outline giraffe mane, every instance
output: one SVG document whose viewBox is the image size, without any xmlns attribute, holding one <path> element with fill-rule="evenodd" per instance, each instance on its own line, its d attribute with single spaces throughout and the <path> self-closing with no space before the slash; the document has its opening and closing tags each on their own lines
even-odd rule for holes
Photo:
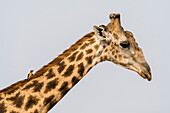
<svg viewBox="0 0 170 113">
<path fill-rule="evenodd" d="M 44 66 L 40 69 L 32 76 L 31 75 L 31 79 L 25 79 L 17 82 L 9 86 L 8 87 L 1 90 L 0 89 L 0 93 L 2 92 L 6 92 L 7 90 L 7 94 L 9 92 L 11 92 L 19 88 L 18 86 L 22 86 L 23 85 L 32 79 L 36 78 L 42 75 L 49 69 L 54 65 L 56 65 L 56 64 L 61 62 L 63 60 L 63 56 L 64 57 L 68 56 L 71 52 L 76 50 L 82 43 L 83 42 L 88 39 L 89 39 L 95 35 L 94 32 L 91 32 L 87 34 L 79 40 L 68 49 L 67 49 L 60 55 L 48 64 Z"/>
</svg>

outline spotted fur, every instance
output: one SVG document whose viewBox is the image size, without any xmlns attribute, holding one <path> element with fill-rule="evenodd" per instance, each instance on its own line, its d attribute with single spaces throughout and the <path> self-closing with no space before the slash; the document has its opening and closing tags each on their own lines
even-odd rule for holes
<svg viewBox="0 0 170 113">
<path fill-rule="evenodd" d="M 44 99 L 44 100 L 43 104 L 46 105 L 52 101 L 52 99 L 56 96 L 52 95 L 48 97 Z"/>
<path fill-rule="evenodd" d="M 78 66 L 78 74 L 79 72 L 80 76 L 84 76 L 83 75 L 85 68 L 83 64 L 84 63 L 80 63 Z"/>
<path fill-rule="evenodd" d="M 45 89 L 44 93 L 47 93 L 52 90 L 55 89 L 58 84 L 58 79 L 57 78 L 53 80 L 52 80 L 47 83 L 46 90 Z"/>
<path fill-rule="evenodd" d="M 88 49 L 87 51 L 86 49 L 86 54 L 89 54 L 93 52 L 93 50 L 92 49 Z"/>
<path fill-rule="evenodd" d="M 64 70 L 66 66 L 64 61 L 58 64 L 59 67 L 58 70 L 59 74 L 60 73 Z"/>
<path fill-rule="evenodd" d="M 59 91 L 61 91 L 62 96 L 64 96 L 69 90 L 68 86 L 68 82 L 64 82 L 60 88 Z"/>
<path fill-rule="evenodd" d="M 73 86 L 78 83 L 79 79 L 78 78 L 74 76 L 72 79 L 72 86 Z"/>
<path fill-rule="evenodd" d="M 0 102 L 0 113 L 5 113 L 7 110 L 5 105 L 3 101 L 1 104 Z"/>
<path fill-rule="evenodd" d="M 75 52 L 69 57 L 68 58 L 70 62 L 73 62 L 75 59 L 78 52 L 77 50 L 76 52 Z"/>
<path fill-rule="evenodd" d="M 78 56 L 76 60 L 77 61 L 81 60 L 82 59 L 84 55 L 82 51 Z"/>
<path fill-rule="evenodd" d="M 55 73 L 53 72 L 52 68 L 51 68 L 48 73 L 49 74 L 46 74 L 47 79 L 49 79 L 55 77 Z"/>
<path fill-rule="evenodd" d="M 87 57 L 85 58 L 88 64 L 92 64 L 93 61 L 92 56 Z"/>
<path fill-rule="evenodd" d="M 30 95 L 27 102 L 25 106 L 25 109 L 26 111 L 34 106 L 38 103 L 39 99 L 38 98 L 31 95 Z"/>
<path fill-rule="evenodd" d="M 18 108 L 19 108 L 23 105 L 24 97 L 26 96 L 20 96 L 20 92 L 19 92 L 14 96 L 6 99 L 9 101 L 13 101 L 11 102 Z"/>
<path fill-rule="evenodd" d="M 64 77 L 68 77 L 69 76 L 73 73 L 74 67 L 74 65 L 70 65 L 66 70 L 64 74 L 63 75 Z"/>
</svg>

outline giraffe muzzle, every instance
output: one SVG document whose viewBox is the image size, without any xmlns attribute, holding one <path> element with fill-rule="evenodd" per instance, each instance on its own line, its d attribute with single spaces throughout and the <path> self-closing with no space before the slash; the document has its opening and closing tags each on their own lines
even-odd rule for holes
<svg viewBox="0 0 170 113">
<path fill-rule="evenodd" d="M 152 79 L 151 74 L 152 73 L 139 73 L 143 78 L 149 80 L 147 81 L 151 81 L 151 77 Z"/>
<path fill-rule="evenodd" d="M 149 80 L 147 81 L 151 81 L 152 77 L 151 75 L 151 71 L 149 65 L 146 63 L 142 63 L 142 67 L 143 67 L 141 71 L 140 73 L 139 71 L 139 76 L 140 74 L 143 78 Z"/>
</svg>

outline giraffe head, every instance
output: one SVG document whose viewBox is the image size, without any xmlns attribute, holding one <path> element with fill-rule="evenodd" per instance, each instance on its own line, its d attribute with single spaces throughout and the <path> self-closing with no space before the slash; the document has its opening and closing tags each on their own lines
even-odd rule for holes
<svg viewBox="0 0 170 113">
<path fill-rule="evenodd" d="M 149 80 L 150 82 L 151 78 L 151 73 L 150 68 L 144 57 L 142 50 L 135 41 L 135 40 L 132 33 L 128 31 L 124 31 L 122 27 L 121 28 L 120 18 L 120 14 L 110 14 L 110 18 L 111 22 L 106 26 L 102 25 L 98 27 L 96 26 L 92 27 L 94 28 L 94 32 L 96 36 L 100 41 L 100 44 L 103 48 L 103 52 L 101 56 L 105 58 L 105 60 L 107 60 L 111 61 L 116 64 L 126 68 L 132 70 L 136 72 L 144 78 Z"/>
</svg>

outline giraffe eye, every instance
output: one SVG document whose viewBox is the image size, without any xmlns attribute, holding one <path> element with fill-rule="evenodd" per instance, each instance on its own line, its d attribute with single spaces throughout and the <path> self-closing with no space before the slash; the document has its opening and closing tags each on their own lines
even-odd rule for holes
<svg viewBox="0 0 170 113">
<path fill-rule="evenodd" d="M 130 44 L 128 41 L 125 41 L 119 44 L 124 48 L 129 48 Z"/>
</svg>

